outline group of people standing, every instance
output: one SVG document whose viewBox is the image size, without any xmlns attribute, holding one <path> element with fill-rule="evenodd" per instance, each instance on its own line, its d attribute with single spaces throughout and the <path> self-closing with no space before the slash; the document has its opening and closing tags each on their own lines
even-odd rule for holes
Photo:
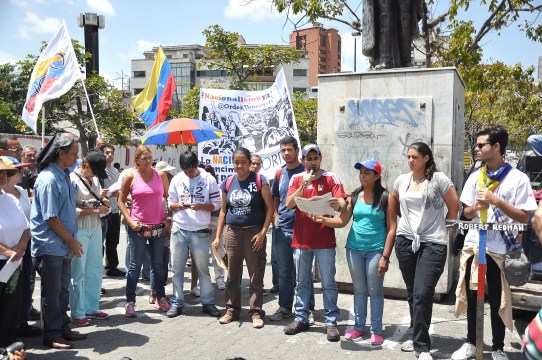
<svg viewBox="0 0 542 360">
<path fill-rule="evenodd" d="M 41 273 L 44 344 L 56 348 L 70 348 L 72 341 L 86 337 L 70 329 L 66 308 L 70 302 L 73 321 L 80 326 L 92 319 L 105 319 L 108 315 L 99 310 L 102 266 L 100 217 L 109 213 L 116 195 L 119 213 L 126 219 L 128 237 L 125 316 L 135 318 L 136 289 L 146 249 L 149 253 L 157 308 L 173 318 L 183 313 L 184 301 L 184 271 L 190 254 L 200 282 L 202 311 L 227 325 L 241 317 L 241 283 L 244 260 L 249 274 L 249 314 L 254 328 L 264 328 L 266 315 L 263 309 L 263 280 L 266 263 L 266 233 L 273 223 L 273 247 L 278 269 L 278 310 L 267 317 L 271 322 L 293 318 L 283 331 L 290 336 L 309 329 L 314 312 L 313 261 L 317 266 L 322 283 L 325 332 L 329 341 L 339 341 L 336 272 L 336 241 L 334 229 L 351 225 L 346 242 L 346 256 L 354 290 L 354 328 L 343 335 L 347 341 L 365 337 L 367 318 L 370 314 L 370 343 L 375 346 L 383 344 L 384 277 L 394 249 L 406 288 L 411 320 L 409 337 L 400 350 L 413 352 L 420 360 L 432 359 L 429 330 L 435 288 L 445 267 L 449 234 L 445 221 L 458 219 L 461 199 L 465 218 L 479 221 L 480 211 L 487 211 L 489 222 L 502 215 L 509 221 L 526 222 L 537 207 L 526 176 L 503 161 L 509 135 L 502 126 L 490 126 L 477 132 L 477 156 L 486 164 L 467 179 L 460 200 L 451 180 L 438 169 L 428 144 L 417 142 L 408 147 L 407 162 L 411 172 L 398 176 L 389 192 L 382 184 L 382 166 L 377 159 L 365 159 L 352 165 L 359 173 L 360 186 L 348 193 L 336 175 L 321 168 L 323 156 L 317 144 L 308 144 L 301 149 L 294 137 L 284 137 L 279 144 L 284 165 L 271 180 L 258 173 L 248 150 L 240 147 L 233 152 L 234 173 L 219 185 L 214 174 L 200 165 L 196 154 L 187 150 L 179 156 L 180 173 L 172 177 L 152 167 L 153 157 L 149 147 L 139 146 L 135 153 L 135 166 L 120 177 L 120 192 L 110 193 L 100 185 L 100 180 L 109 178 L 104 154 L 91 152 L 69 176 L 66 170 L 75 164 L 79 148 L 75 138 L 59 134 L 40 154 L 39 165 L 41 172 L 36 181 L 29 221 L 21 210 L 16 222 L 0 214 L 0 267 L 11 257 L 16 260 L 23 255 L 31 234 L 34 265 Z M 504 330 L 511 325 L 511 304 L 509 286 L 503 274 L 505 247 L 501 232 L 489 231 L 487 279 L 493 336 L 492 359 L 504 359 Z M 467 342 L 451 356 L 455 360 L 471 358 L 475 352 L 476 283 L 475 279 L 478 249 L 478 232 L 469 230 L 461 256 L 460 280 L 457 289 L 456 317 L 467 310 Z M 210 244 L 218 251 L 224 246 L 228 271 L 225 287 L 226 312 L 222 314 L 217 308 L 208 266 Z M 305 213 L 296 206 L 296 197 L 308 198 L 331 193 L 330 207 L 340 215 L 333 217 Z M 17 203 L 7 194 L 8 176 L 18 168 L 3 161 L 0 165 L 0 212 L 14 213 Z M 164 245 L 168 240 L 171 256 L 173 295 L 169 302 L 165 292 L 168 259 L 164 257 Z M 0 300 L 0 312 L 12 306 L 19 287 L 7 296 L 4 286 Z"/>
</svg>

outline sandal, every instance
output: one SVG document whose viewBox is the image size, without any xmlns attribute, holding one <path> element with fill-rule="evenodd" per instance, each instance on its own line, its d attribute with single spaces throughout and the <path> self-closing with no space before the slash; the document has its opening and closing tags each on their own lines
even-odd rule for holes
<svg viewBox="0 0 542 360">
<path fill-rule="evenodd" d="M 219 323 L 222 324 L 227 324 L 231 323 L 234 319 L 231 313 L 230 312 L 226 312 L 226 314 L 222 316 L 219 320 Z"/>
<path fill-rule="evenodd" d="M 53 340 L 44 340 L 43 345 L 50 348 L 63 350 L 61 349 L 72 349 L 73 345 L 69 342 L 61 338 Z"/>
<path fill-rule="evenodd" d="M 358 338 L 362 336 L 364 336 L 365 333 L 363 331 L 359 331 L 355 329 L 353 329 L 345 334 L 345 339 L 349 340 L 353 340 Z"/>
</svg>

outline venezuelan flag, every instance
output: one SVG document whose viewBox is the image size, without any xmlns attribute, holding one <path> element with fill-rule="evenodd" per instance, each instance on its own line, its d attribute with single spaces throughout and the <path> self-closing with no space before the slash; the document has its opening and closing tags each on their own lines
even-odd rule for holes
<svg viewBox="0 0 542 360">
<path fill-rule="evenodd" d="M 149 81 L 141 93 L 130 101 L 135 110 L 140 116 L 148 127 L 151 127 L 158 123 L 163 122 L 166 118 L 172 104 L 172 95 L 176 88 L 176 84 L 173 75 L 171 67 L 161 47 L 160 46 L 157 53 L 151 76 Z"/>
</svg>

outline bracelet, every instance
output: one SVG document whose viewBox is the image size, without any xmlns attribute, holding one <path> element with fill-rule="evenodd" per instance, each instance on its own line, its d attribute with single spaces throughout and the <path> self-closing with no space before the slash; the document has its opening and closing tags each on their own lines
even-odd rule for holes
<svg viewBox="0 0 542 360">
<path fill-rule="evenodd" d="M 389 256 L 382 255 L 382 259 L 383 257 L 388 263 L 390 261 Z"/>
</svg>

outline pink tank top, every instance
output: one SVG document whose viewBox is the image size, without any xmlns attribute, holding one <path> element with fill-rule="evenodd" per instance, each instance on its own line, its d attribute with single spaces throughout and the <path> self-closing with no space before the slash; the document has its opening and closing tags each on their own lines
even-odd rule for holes
<svg viewBox="0 0 542 360">
<path fill-rule="evenodd" d="M 132 203 L 131 214 L 131 218 L 136 221 L 146 224 L 157 224 L 163 222 L 165 219 L 165 215 L 163 205 L 163 198 L 164 192 L 163 183 L 158 172 L 153 169 L 153 175 L 151 181 L 147 184 L 141 177 L 138 171 L 135 171 L 135 178 L 131 190 Z"/>
</svg>

